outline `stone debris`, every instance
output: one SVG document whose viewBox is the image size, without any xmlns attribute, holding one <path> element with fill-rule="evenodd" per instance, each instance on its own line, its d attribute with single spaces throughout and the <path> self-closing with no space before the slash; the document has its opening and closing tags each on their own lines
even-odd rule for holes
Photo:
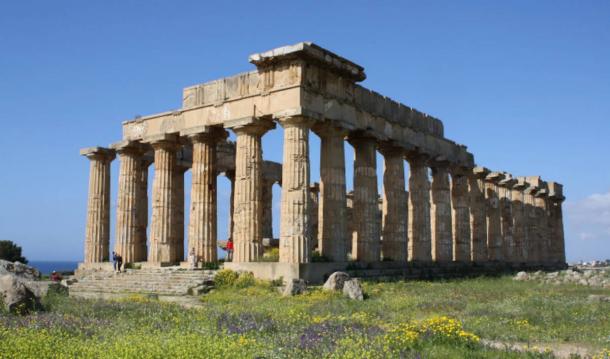
<svg viewBox="0 0 610 359">
<path fill-rule="evenodd" d="M 283 291 L 283 296 L 293 296 L 297 295 L 302 294 L 306 291 L 307 287 L 306 282 L 302 279 L 293 279 L 289 281 L 288 282 Z"/>
<path fill-rule="evenodd" d="M 532 280 L 554 285 L 561 284 L 575 284 L 592 287 L 601 288 L 610 288 L 610 267 L 573 267 L 566 270 L 544 273 L 546 272 L 539 271 L 531 273 L 521 272 L 518 273 L 512 278 L 517 281 L 523 281 Z"/>
<path fill-rule="evenodd" d="M 323 286 L 323 290 L 330 291 L 342 291 L 344 287 L 344 283 L 350 279 L 349 273 L 341 272 L 335 272 L 331 274 Z"/>
<path fill-rule="evenodd" d="M 357 300 L 361 301 L 364 300 L 364 295 L 359 279 L 355 278 L 347 280 L 344 284 L 343 289 L 343 294 L 351 299 Z"/>
<path fill-rule="evenodd" d="M 29 288 L 17 277 L 9 274 L 0 276 L 0 298 L 6 310 L 15 313 L 23 314 L 41 307 L 39 300 Z"/>
</svg>

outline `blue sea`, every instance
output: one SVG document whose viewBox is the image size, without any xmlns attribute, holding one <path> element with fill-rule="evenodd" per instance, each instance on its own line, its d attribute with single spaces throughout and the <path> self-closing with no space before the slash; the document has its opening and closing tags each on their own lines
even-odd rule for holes
<svg viewBox="0 0 610 359">
<path fill-rule="evenodd" d="M 70 272 L 74 271 L 77 267 L 79 262 L 75 261 L 29 261 L 28 265 L 36 268 L 44 275 L 49 275 L 52 271 L 63 272 Z"/>
</svg>

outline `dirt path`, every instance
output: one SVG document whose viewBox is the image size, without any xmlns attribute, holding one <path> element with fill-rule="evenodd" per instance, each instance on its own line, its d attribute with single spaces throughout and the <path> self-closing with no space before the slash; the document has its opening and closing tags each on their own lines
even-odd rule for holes
<svg viewBox="0 0 610 359">
<path fill-rule="evenodd" d="M 498 341 L 482 339 L 481 343 L 489 347 L 502 350 L 509 350 L 521 352 L 532 351 L 536 351 L 541 353 L 550 350 L 556 358 L 569 359 L 574 354 L 578 355 L 582 358 L 591 358 L 596 352 L 596 350 L 592 348 L 574 344 L 560 343 L 509 343 Z"/>
</svg>

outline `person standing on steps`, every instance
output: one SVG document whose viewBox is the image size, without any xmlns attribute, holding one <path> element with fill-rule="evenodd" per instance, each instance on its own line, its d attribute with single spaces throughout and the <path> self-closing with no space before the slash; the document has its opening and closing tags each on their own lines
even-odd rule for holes
<svg viewBox="0 0 610 359">
<path fill-rule="evenodd" d="M 117 254 L 117 265 L 118 269 L 117 267 L 119 274 L 121 271 L 121 269 L 123 262 L 122 256 L 119 254 Z"/>
<path fill-rule="evenodd" d="M 233 251 L 234 247 L 232 238 L 229 238 L 227 242 L 226 248 L 227 252 L 227 260 L 228 262 L 232 262 L 233 256 Z"/>
<path fill-rule="evenodd" d="M 195 269 L 197 266 L 197 259 L 195 251 L 195 248 L 193 247 L 190 252 L 188 257 L 190 270 L 191 269 Z"/>
<path fill-rule="evenodd" d="M 112 253 L 113 269 L 116 273 L 117 269 L 117 253 L 113 251 Z"/>
</svg>

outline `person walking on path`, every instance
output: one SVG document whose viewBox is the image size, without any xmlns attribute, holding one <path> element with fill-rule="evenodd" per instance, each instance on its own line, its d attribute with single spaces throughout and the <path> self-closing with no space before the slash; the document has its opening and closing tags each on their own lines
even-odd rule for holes
<svg viewBox="0 0 610 359">
<path fill-rule="evenodd" d="M 227 261 L 230 262 L 232 261 L 233 257 L 233 252 L 234 248 L 233 241 L 230 237 L 229 240 L 228 239 L 226 247 L 227 253 Z"/>
<path fill-rule="evenodd" d="M 118 256 L 117 258 L 117 253 L 113 251 L 112 253 L 113 269 L 116 273 L 117 269 L 117 262 Z"/>
</svg>

